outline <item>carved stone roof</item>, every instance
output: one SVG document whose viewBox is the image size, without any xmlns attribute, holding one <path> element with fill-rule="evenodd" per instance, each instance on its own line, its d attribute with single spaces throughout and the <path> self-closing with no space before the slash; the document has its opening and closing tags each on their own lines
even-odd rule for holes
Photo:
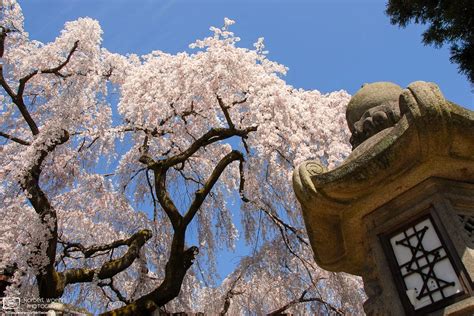
<svg viewBox="0 0 474 316">
<path fill-rule="evenodd" d="M 329 171 L 317 161 L 307 161 L 300 165 L 294 173 L 293 184 L 296 195 L 302 206 L 304 219 L 317 263 L 323 268 L 333 271 L 343 271 L 360 275 L 364 267 L 364 232 L 363 217 L 392 199 L 430 177 L 437 177 L 474 183 L 474 113 L 446 100 L 436 84 L 419 81 L 411 84 L 407 88 L 401 91 L 398 102 L 400 118 L 393 126 L 384 129 L 357 145 L 348 158 L 337 168 Z"/>
</svg>

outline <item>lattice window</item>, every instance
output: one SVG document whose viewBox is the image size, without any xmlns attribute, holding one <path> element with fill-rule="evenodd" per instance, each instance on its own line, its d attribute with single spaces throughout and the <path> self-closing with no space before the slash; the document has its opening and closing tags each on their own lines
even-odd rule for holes
<svg viewBox="0 0 474 316">
<path fill-rule="evenodd" d="M 417 222 L 409 225 L 397 231 L 388 238 L 388 242 L 395 260 L 392 270 L 396 272 L 404 288 L 400 290 L 408 299 L 415 311 L 436 303 L 441 304 L 446 299 L 463 292 L 463 288 L 447 251 L 432 221 L 429 217 L 425 217 Z"/>
</svg>

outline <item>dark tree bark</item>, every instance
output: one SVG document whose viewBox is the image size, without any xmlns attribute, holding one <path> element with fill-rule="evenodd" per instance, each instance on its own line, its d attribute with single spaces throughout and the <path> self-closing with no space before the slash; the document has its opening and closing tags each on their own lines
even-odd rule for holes
<svg viewBox="0 0 474 316">
<path fill-rule="evenodd" d="M 147 314 L 163 306 L 179 295 L 183 280 L 188 270 L 192 265 L 195 258 L 199 251 L 197 247 L 185 247 L 185 237 L 187 228 L 199 210 L 221 175 L 230 164 L 236 161 L 241 164 L 245 161 L 242 152 L 234 150 L 222 157 L 202 187 L 195 192 L 194 198 L 186 212 L 182 215 L 175 205 L 169 193 L 166 185 L 167 173 L 173 167 L 184 163 L 199 150 L 210 144 L 235 136 L 246 138 L 249 133 L 255 131 L 258 127 L 249 127 L 245 129 L 236 129 L 227 112 L 227 108 L 218 97 L 219 104 L 225 115 L 229 128 L 213 128 L 192 143 L 187 149 L 176 155 L 156 161 L 149 155 L 147 143 L 147 136 L 143 145 L 140 160 L 144 165 L 154 173 L 155 194 L 160 204 L 170 221 L 173 228 L 173 237 L 168 261 L 165 268 L 165 277 L 158 288 L 121 308 L 104 313 L 103 315 L 128 315 Z M 243 177 L 241 173 L 241 187 L 243 184 Z"/>
</svg>

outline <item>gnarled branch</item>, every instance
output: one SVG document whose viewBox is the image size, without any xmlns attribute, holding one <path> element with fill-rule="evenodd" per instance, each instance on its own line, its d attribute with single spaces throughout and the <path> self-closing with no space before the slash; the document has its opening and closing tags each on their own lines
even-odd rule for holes
<svg viewBox="0 0 474 316">
<path fill-rule="evenodd" d="M 125 245 L 129 246 L 125 254 L 119 258 L 105 262 L 101 267 L 96 269 L 80 268 L 69 269 L 62 272 L 57 272 L 56 297 L 60 297 L 68 284 L 91 282 L 95 277 L 101 280 L 111 278 L 129 267 L 139 255 L 140 250 L 143 246 L 152 236 L 152 231 L 145 229 L 136 233 L 126 240 L 119 240 L 107 245 L 94 246 L 86 248 L 73 243 L 71 247 L 77 247 L 78 251 L 83 252 L 85 256 L 90 256 L 96 252 L 113 249 Z"/>
<path fill-rule="evenodd" d="M 117 248 L 121 246 L 129 246 L 138 238 L 141 233 L 145 233 L 147 231 L 140 231 L 127 239 L 123 239 L 117 240 L 109 244 L 100 245 L 96 245 L 88 247 L 86 247 L 79 243 L 61 242 L 68 251 L 69 252 L 76 252 L 78 251 L 83 253 L 85 258 L 89 258 L 95 254 L 95 253 L 100 252 L 111 250 Z"/>
<path fill-rule="evenodd" d="M 40 73 L 43 74 L 54 74 L 61 77 L 65 76 L 60 73 L 60 72 L 69 62 L 72 56 L 77 49 L 78 47 L 79 41 L 75 41 L 75 42 L 73 46 L 69 52 L 65 61 L 59 64 L 58 66 L 51 68 L 39 70 L 37 69 L 25 76 L 20 79 L 19 82 L 20 83 L 17 92 L 17 96 L 22 97 L 27 82 L 31 79 L 36 75 Z"/>
<path fill-rule="evenodd" d="M 24 178 L 19 183 L 25 191 L 31 204 L 39 216 L 42 223 L 48 228 L 50 235 L 47 241 L 46 254 L 48 258 L 48 263 L 43 272 L 37 276 L 39 290 L 41 297 L 47 298 L 54 297 L 54 291 L 50 286 L 54 279 L 55 273 L 54 268 L 56 252 L 57 238 L 57 216 L 56 211 L 52 206 L 46 195 L 40 187 L 39 183 L 42 163 L 49 153 L 53 151 L 57 146 L 63 144 L 69 139 L 69 133 L 64 130 L 53 139 L 46 140 L 41 144 L 36 144 L 40 149 L 37 154 L 37 158 L 25 173 Z"/>
<path fill-rule="evenodd" d="M 3 65 L 0 65 L 0 84 L 7 93 L 18 108 L 23 117 L 28 125 L 33 135 L 39 134 L 39 129 L 28 110 L 23 98 L 23 95 L 27 82 L 36 75 L 40 73 L 55 74 L 62 77 L 60 70 L 66 66 L 69 62 L 72 56 L 77 49 L 79 41 L 76 41 L 72 48 L 69 52 L 67 57 L 65 61 L 61 63 L 57 66 L 52 68 L 39 70 L 35 70 L 19 80 L 19 84 L 16 94 L 10 86 L 6 81 L 3 72 Z M 2 27 L 0 33 L 0 57 L 3 57 L 5 39 L 8 33 L 6 29 Z"/>
<path fill-rule="evenodd" d="M 185 229 L 180 228 L 174 234 L 170 252 L 170 256 L 165 268 L 165 278 L 158 288 L 148 294 L 141 297 L 135 301 L 121 308 L 104 313 L 103 315 L 139 315 L 148 314 L 158 308 L 163 306 L 168 302 L 179 294 L 182 282 L 187 271 L 191 266 L 195 258 L 199 251 L 197 247 L 191 247 L 185 250 L 184 245 Z"/>
<path fill-rule="evenodd" d="M 170 196 L 166 186 L 167 169 L 161 167 L 154 171 L 155 189 L 156 196 L 161 206 L 164 210 L 170 220 L 174 230 L 176 231 L 181 225 L 183 218 Z"/>
<path fill-rule="evenodd" d="M 162 159 L 162 164 L 168 168 L 173 166 L 184 162 L 201 148 L 213 143 L 235 136 L 246 137 L 250 132 L 258 130 L 256 126 L 252 126 L 244 129 L 220 128 L 212 128 L 202 136 L 196 140 L 193 144 L 184 151 L 176 155 L 163 160 Z"/>
</svg>

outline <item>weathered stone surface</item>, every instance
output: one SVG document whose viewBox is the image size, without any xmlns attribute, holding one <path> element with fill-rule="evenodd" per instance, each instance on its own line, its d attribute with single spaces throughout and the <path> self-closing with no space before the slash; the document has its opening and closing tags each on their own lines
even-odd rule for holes
<svg viewBox="0 0 474 316">
<path fill-rule="evenodd" d="M 361 143 L 341 166 L 328 172 L 318 161 L 304 162 L 294 173 L 294 189 L 303 209 L 303 214 L 317 263 L 324 268 L 333 271 L 344 271 L 361 276 L 365 262 L 364 240 L 365 232 L 361 217 L 431 176 L 456 180 L 474 182 L 474 113 L 446 100 L 435 83 L 415 82 L 399 92 L 398 103 L 399 111 L 402 116 L 396 124 L 383 130 Z M 348 116 L 349 125 L 359 120 L 359 116 L 371 109 L 370 106 L 380 106 L 380 100 L 393 100 L 398 90 L 396 85 L 385 83 L 366 85 L 356 95 L 357 99 L 351 101 Z M 386 88 L 389 93 L 379 92 L 377 88 Z M 369 100 L 369 105 L 363 105 L 363 100 Z M 378 94 L 376 98 L 371 98 L 370 93 Z"/>
<path fill-rule="evenodd" d="M 401 315 L 404 311 L 393 283 L 379 239 L 380 234 L 420 214 L 430 212 L 444 223 L 445 228 L 452 237 L 455 251 L 464 264 L 468 279 L 474 277 L 474 258 L 469 220 L 474 221 L 474 171 L 474 113 L 446 100 L 435 83 L 413 82 L 405 90 L 394 84 L 384 82 L 365 85 L 350 101 L 346 115 L 352 135 L 353 152 L 338 168 L 329 171 L 317 161 L 309 161 L 301 164 L 294 173 L 293 184 L 296 195 L 302 206 L 304 218 L 316 262 L 325 269 L 336 272 L 342 271 L 363 276 L 368 300 L 365 304 L 366 313 L 373 315 Z M 456 303 L 459 311 L 472 310 L 463 303 Z M 447 310 L 432 315 L 450 314 Z"/>
<path fill-rule="evenodd" d="M 366 215 L 362 220 L 366 229 L 365 246 L 366 252 L 365 267 L 363 272 L 364 286 L 370 300 L 363 305 L 366 313 L 374 312 L 374 315 L 405 315 L 404 307 L 396 287 L 388 259 L 381 243 L 381 236 L 385 236 L 397 227 L 403 226 L 417 218 L 428 215 L 436 219 L 440 225 L 439 229 L 443 230 L 449 238 L 445 239 L 446 244 L 450 244 L 449 250 L 456 258 L 461 260 L 465 268 L 460 270 L 465 277 L 467 291 L 464 296 L 458 298 L 461 302 L 456 302 L 455 306 L 464 306 L 464 300 L 470 301 L 468 288 L 474 276 L 474 271 L 473 267 L 474 259 L 473 249 L 469 247 L 465 240 L 466 231 L 457 214 L 474 214 L 474 183 L 455 181 L 431 177 L 392 199 L 388 202 Z M 434 311 L 426 315 L 434 316 L 450 315 L 453 304 Z"/>
<path fill-rule="evenodd" d="M 392 126 L 400 120 L 400 110 L 398 105 L 399 97 L 402 91 L 401 87 L 395 84 L 388 82 L 375 82 L 377 83 L 366 84 L 352 97 L 347 107 L 346 116 L 349 128 L 352 134 L 350 141 L 354 149 L 367 139 L 382 130 Z"/>
</svg>

